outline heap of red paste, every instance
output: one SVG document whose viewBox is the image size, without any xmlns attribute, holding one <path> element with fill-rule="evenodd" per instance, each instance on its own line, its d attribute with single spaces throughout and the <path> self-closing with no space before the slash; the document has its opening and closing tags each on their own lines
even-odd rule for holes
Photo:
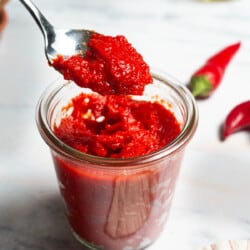
<svg viewBox="0 0 250 250">
<path fill-rule="evenodd" d="M 85 56 L 77 55 L 68 58 L 64 58 L 59 55 L 53 63 L 54 68 L 61 72 L 66 80 L 73 80 L 78 86 L 89 88 L 103 95 L 127 95 L 131 94 L 136 95 L 142 95 L 146 84 L 152 83 L 152 78 L 149 66 L 144 62 L 143 58 L 131 45 L 124 36 L 118 36 L 114 37 L 110 36 L 106 36 L 99 34 L 94 34 L 91 38 L 88 44 L 89 49 L 87 51 Z"/>
<path fill-rule="evenodd" d="M 72 80 L 79 86 L 90 88 L 100 94 L 82 94 L 74 98 L 66 109 L 73 108 L 72 114 L 62 120 L 59 126 L 54 127 L 55 134 L 64 142 L 70 146 L 85 153 L 105 157 L 115 157 L 124 158 L 144 155 L 160 149 L 176 138 L 180 132 L 180 126 L 172 112 L 168 110 L 160 103 L 134 100 L 129 95 L 142 95 L 146 84 L 152 83 L 152 78 L 149 67 L 144 61 L 142 57 L 128 42 L 124 36 L 118 36 L 114 37 L 95 34 L 90 40 L 88 45 L 89 49 L 84 57 L 77 55 L 67 58 L 60 56 L 55 60 L 53 66 L 64 75 L 65 79 Z"/>
</svg>

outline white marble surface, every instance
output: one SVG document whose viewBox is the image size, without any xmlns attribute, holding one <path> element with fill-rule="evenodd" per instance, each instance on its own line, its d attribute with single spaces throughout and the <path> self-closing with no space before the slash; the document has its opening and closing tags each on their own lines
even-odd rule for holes
<svg viewBox="0 0 250 250">
<path fill-rule="evenodd" d="M 229 67 L 222 83 L 217 92 L 209 99 L 198 102 L 200 117 L 198 130 L 186 153 L 179 179 L 170 217 L 166 229 L 160 238 L 150 249 L 155 250 L 195 250 L 211 242 L 227 239 L 249 239 L 250 235 L 250 136 L 249 132 L 241 132 L 234 135 L 224 142 L 219 142 L 218 129 L 228 111 L 236 104 L 250 98 L 250 0 L 235 0 L 216 3 L 203 3 L 193 0 L 156 0 L 152 1 L 132 0 L 53 0 L 35 0 L 37 4 L 52 23 L 61 27 L 86 27 L 109 35 L 124 34 L 128 38 L 151 66 L 165 71 L 186 83 L 193 72 L 206 58 L 223 47 L 237 41 L 242 41 L 242 47 Z M 56 180 L 48 148 L 39 136 L 35 123 L 35 106 L 40 95 L 47 85 L 58 77 L 58 73 L 48 67 L 43 51 L 43 40 L 39 30 L 30 16 L 18 1 L 10 1 L 7 7 L 9 21 L 0 41 L 0 207 L 0 250 L 56 250 L 81 249 L 69 232 L 59 197 Z"/>
</svg>

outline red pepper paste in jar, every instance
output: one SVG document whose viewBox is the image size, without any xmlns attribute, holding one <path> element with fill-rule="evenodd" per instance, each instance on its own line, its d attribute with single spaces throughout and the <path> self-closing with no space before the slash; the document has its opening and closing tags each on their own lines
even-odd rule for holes
<svg viewBox="0 0 250 250">
<path fill-rule="evenodd" d="M 117 250 L 130 249 L 140 249 L 152 243 L 158 236 L 163 229 L 164 222 L 168 214 L 174 188 L 178 173 L 181 157 L 177 157 L 174 161 L 158 163 L 140 171 L 123 173 L 93 169 L 88 164 L 78 165 L 55 155 L 54 159 L 57 175 L 60 182 L 61 192 L 67 206 L 67 213 L 70 224 L 78 238 L 93 244 L 101 249 Z M 153 152 L 167 145 L 179 135 L 181 128 L 173 113 L 165 108 L 161 103 L 137 100 L 129 96 L 103 96 L 95 93 L 91 94 L 82 93 L 74 98 L 64 110 L 73 110 L 71 114 L 63 118 L 58 126 L 54 125 L 54 131 L 57 137 L 68 145 L 82 152 L 102 157 L 119 158 L 135 157 Z"/>
<path fill-rule="evenodd" d="M 135 157 L 147 154 L 157 150 L 165 146 L 177 137 L 180 132 L 180 126 L 173 113 L 157 102 L 133 100 L 130 96 L 104 96 L 97 94 L 82 94 L 72 99 L 72 101 L 66 109 L 74 108 L 71 115 L 62 119 L 59 126 L 55 126 L 54 129 L 56 136 L 68 145 L 78 150 L 88 154 L 104 157 L 121 158 Z"/>
<path fill-rule="evenodd" d="M 68 80 L 73 80 L 78 86 L 89 88 L 103 95 L 127 95 L 131 94 L 136 95 L 142 95 L 145 85 L 152 83 L 152 78 L 149 66 L 144 62 L 143 58 L 131 45 L 124 36 L 118 36 L 114 37 L 110 36 L 106 36 L 99 34 L 93 34 L 88 44 L 89 49 L 87 51 L 84 57 L 79 54 L 66 58 L 59 55 L 53 62 L 53 67 L 64 75 L 64 78 Z"/>
</svg>

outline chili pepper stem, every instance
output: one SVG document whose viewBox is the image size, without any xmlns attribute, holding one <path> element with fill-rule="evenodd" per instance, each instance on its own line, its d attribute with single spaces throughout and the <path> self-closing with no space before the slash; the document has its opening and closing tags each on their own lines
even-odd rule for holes
<svg viewBox="0 0 250 250">
<path fill-rule="evenodd" d="M 212 89 L 212 85 L 207 77 L 203 76 L 193 76 L 191 80 L 191 90 L 194 97 L 199 97 L 197 96 L 203 97 L 208 96 Z"/>
</svg>

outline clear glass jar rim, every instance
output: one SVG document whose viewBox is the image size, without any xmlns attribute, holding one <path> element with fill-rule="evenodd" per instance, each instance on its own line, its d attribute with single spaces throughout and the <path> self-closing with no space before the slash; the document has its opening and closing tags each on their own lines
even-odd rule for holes
<svg viewBox="0 0 250 250">
<path fill-rule="evenodd" d="M 164 147 L 149 154 L 131 158 L 108 158 L 91 155 L 79 151 L 67 145 L 58 138 L 55 135 L 49 124 L 47 113 L 48 104 L 52 101 L 54 96 L 64 87 L 69 84 L 69 81 L 61 80 L 59 85 L 58 81 L 56 81 L 49 86 L 42 94 L 38 102 L 36 112 L 36 120 L 39 131 L 42 137 L 49 146 L 50 148 L 63 155 L 73 160 L 87 162 L 101 166 L 121 166 L 127 167 L 131 165 L 134 166 L 156 161 L 162 158 L 172 154 L 183 148 L 192 137 L 197 127 L 198 121 L 198 111 L 196 102 L 191 93 L 186 87 L 179 83 L 179 81 L 163 72 L 159 74 L 152 72 L 152 76 L 157 80 L 167 85 L 180 96 L 186 106 L 187 118 L 182 130 L 176 139 Z"/>
</svg>

